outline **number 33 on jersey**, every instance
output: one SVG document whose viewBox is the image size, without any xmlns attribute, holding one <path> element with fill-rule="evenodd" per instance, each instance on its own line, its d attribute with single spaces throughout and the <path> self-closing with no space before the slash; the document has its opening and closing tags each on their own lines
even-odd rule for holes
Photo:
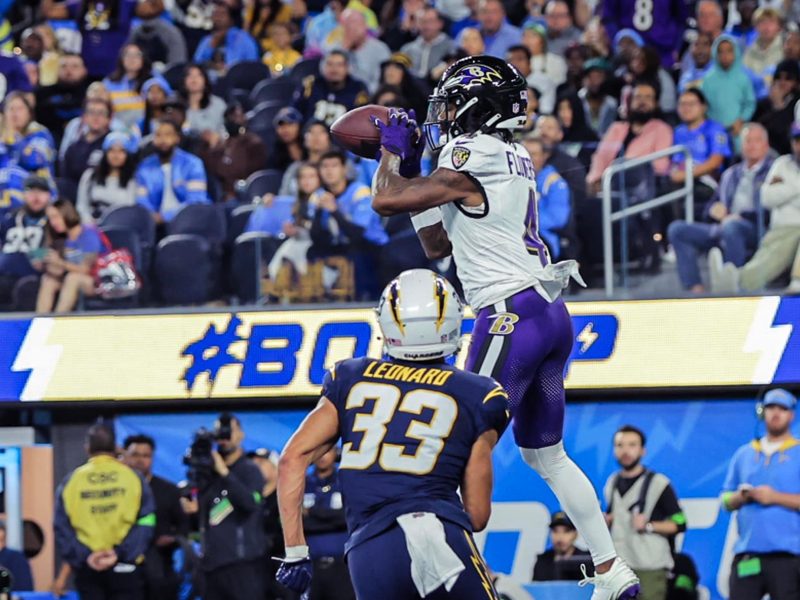
<svg viewBox="0 0 800 600">
<path fill-rule="evenodd" d="M 508 422 L 507 394 L 495 380 L 460 370 L 443 363 L 420 363 L 359 358 L 342 361 L 326 374 L 322 394 L 333 403 L 339 415 L 342 452 L 339 475 L 348 494 L 344 499 L 352 532 L 388 500 L 403 514 L 403 498 L 407 497 L 417 511 L 426 509 L 420 502 L 448 504 L 451 511 L 464 513 L 456 493 L 474 443 L 480 435 L 491 429 L 503 432 Z M 469 530 L 469 520 L 459 515 L 450 515 L 451 519 L 463 524 Z"/>
</svg>

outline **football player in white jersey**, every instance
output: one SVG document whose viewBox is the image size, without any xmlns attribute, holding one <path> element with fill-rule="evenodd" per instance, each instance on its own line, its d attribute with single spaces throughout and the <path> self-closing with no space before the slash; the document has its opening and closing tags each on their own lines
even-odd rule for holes
<svg viewBox="0 0 800 600">
<path fill-rule="evenodd" d="M 551 265 L 547 248 L 538 235 L 535 175 L 530 156 L 522 146 L 513 142 L 512 132 L 526 124 L 526 82 L 516 69 L 494 56 L 472 56 L 457 61 L 446 70 L 430 98 L 428 115 L 423 129 L 431 150 L 441 149 L 437 169 L 428 177 L 418 177 L 422 143 L 414 117 L 398 110 L 391 114 L 388 124 L 374 120 L 381 133 L 382 157 L 373 182 L 373 208 L 382 215 L 409 212 L 429 259 L 453 255 L 466 298 L 477 315 L 466 365 L 467 369 L 496 378 L 508 392 L 514 435 L 524 460 L 545 479 L 589 546 L 596 574 L 582 583 L 594 583 L 593 600 L 631 599 L 638 595 L 640 581 L 629 567 L 618 558 L 594 490 L 587 477 L 565 453 L 562 440 L 565 403 L 563 375 L 573 344 L 571 319 L 560 294 L 572 276 L 580 280 L 574 260 Z"/>
</svg>

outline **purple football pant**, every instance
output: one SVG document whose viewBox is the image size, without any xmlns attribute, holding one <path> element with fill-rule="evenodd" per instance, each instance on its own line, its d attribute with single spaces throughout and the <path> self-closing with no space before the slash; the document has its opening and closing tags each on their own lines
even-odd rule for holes
<svg viewBox="0 0 800 600">
<path fill-rule="evenodd" d="M 562 298 L 550 304 L 533 289 L 529 288 L 493 305 L 485 307 L 478 312 L 465 366 L 466 370 L 493 377 L 504 386 L 509 396 L 509 408 L 513 418 L 512 428 L 517 445 L 524 448 L 538 449 L 554 445 L 562 439 L 565 408 L 564 372 L 573 345 L 573 333 L 571 319 Z"/>
</svg>

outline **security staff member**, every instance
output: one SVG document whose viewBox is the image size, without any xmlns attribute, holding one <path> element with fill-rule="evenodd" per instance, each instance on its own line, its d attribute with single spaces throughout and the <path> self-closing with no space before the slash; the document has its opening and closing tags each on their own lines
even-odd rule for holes
<svg viewBox="0 0 800 600">
<path fill-rule="evenodd" d="M 75 585 L 82 600 L 145 600 L 140 566 L 152 538 L 155 524 L 154 503 L 151 491 L 136 472 L 115 458 L 116 448 L 114 430 L 106 424 L 95 424 L 88 431 L 85 445 L 90 460 L 69 475 L 57 492 L 55 520 L 54 524 L 56 539 L 62 558 L 71 565 L 75 573 Z"/>
<path fill-rule="evenodd" d="M 355 600 L 355 596 L 344 557 L 344 547 L 348 537 L 345 513 L 336 465 L 338 449 L 333 448 L 317 460 L 311 473 L 307 475 L 303 507 L 303 524 L 314 572 L 310 596 L 310 600 Z"/>
<path fill-rule="evenodd" d="M 730 600 L 759 600 L 767 593 L 772 600 L 800 599 L 800 441 L 792 435 L 790 428 L 795 416 L 797 398 L 785 389 L 773 389 L 765 394 L 757 410 L 766 424 L 766 435 L 739 448 L 731 461 L 723 488 L 722 503 L 727 510 L 736 512 L 739 537 L 734 548 L 734 557 L 730 577 Z"/>
<path fill-rule="evenodd" d="M 668 478 L 662 474 L 646 469 L 641 462 L 646 453 L 646 436 L 640 429 L 627 425 L 620 428 L 614 436 L 614 455 L 622 469 L 610 477 L 605 486 L 604 495 L 607 508 L 606 516 L 618 554 L 633 568 L 641 582 L 640 600 L 666 600 L 668 592 L 668 575 L 674 564 L 671 541 L 676 534 L 686 530 L 686 518 L 679 505 L 677 497 Z"/>
<path fill-rule="evenodd" d="M 205 578 L 204 600 L 258 600 L 264 596 L 264 572 L 266 559 L 266 541 L 262 519 L 262 492 L 265 482 L 258 467 L 243 454 L 242 445 L 245 435 L 239 419 L 228 413 L 222 413 L 215 423 L 217 450 L 211 450 L 214 472 L 206 488 L 199 491 L 199 497 L 181 498 L 182 507 L 187 514 L 198 514 L 203 532 L 203 546 L 205 550 L 201 564 Z"/>
</svg>

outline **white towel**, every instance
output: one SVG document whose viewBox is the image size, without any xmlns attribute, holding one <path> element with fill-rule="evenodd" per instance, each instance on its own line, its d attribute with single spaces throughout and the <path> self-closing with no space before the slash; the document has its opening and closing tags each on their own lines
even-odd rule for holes
<svg viewBox="0 0 800 600">
<path fill-rule="evenodd" d="M 308 265 L 306 255 L 308 250 L 313 243 L 309 240 L 294 238 L 289 238 L 278 248 L 268 266 L 268 272 L 270 279 L 274 281 L 277 278 L 278 272 L 284 260 L 291 263 L 301 276 L 306 274 Z"/>
<path fill-rule="evenodd" d="M 580 274 L 578 267 L 578 263 L 574 260 L 566 260 L 553 264 L 548 264 L 543 270 L 536 273 L 537 280 L 534 284 L 534 287 L 541 296 L 546 300 L 551 303 L 559 298 L 563 290 L 569 285 L 571 278 L 576 281 L 583 287 L 587 287 Z"/>
<path fill-rule="evenodd" d="M 446 590 L 450 591 L 455 584 L 460 573 L 466 568 L 458 556 L 447 543 L 443 525 L 434 513 L 421 512 L 402 515 L 396 519 L 405 534 L 407 547 L 411 560 L 411 571 L 412 579 L 420 596 L 425 598 L 444 584 Z"/>
</svg>

